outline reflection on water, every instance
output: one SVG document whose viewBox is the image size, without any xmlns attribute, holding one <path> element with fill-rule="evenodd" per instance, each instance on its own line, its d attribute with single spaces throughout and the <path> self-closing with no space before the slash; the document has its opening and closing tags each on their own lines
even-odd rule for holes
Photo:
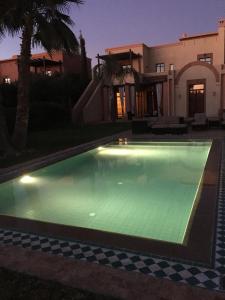
<svg viewBox="0 0 225 300">
<path fill-rule="evenodd" d="M 187 222 L 192 208 L 193 202 L 210 147 L 210 143 L 174 146 L 172 143 L 164 146 L 155 144 L 142 145 L 138 144 L 110 145 L 98 148 L 60 162 L 7 182 L 0 185 L 0 213 L 7 215 L 90 228 L 173 241 L 182 241 Z"/>
</svg>

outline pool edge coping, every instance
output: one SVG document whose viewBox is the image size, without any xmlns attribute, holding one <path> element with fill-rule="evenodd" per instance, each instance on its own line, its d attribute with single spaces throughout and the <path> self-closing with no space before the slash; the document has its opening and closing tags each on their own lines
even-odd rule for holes
<svg viewBox="0 0 225 300">
<path fill-rule="evenodd" d="M 4 229 L 4 223 L 7 229 L 23 231 L 30 233 L 35 233 L 55 238 L 75 240 L 94 245 L 102 245 L 106 247 L 123 250 L 131 251 L 145 255 L 151 255 L 156 257 L 167 258 L 171 260 L 187 263 L 192 263 L 207 266 L 211 266 L 213 262 L 213 255 L 214 251 L 211 247 L 207 262 L 198 261 L 198 259 L 192 259 L 192 254 L 190 259 L 182 255 L 180 257 L 178 248 L 182 249 L 182 245 L 161 241 L 146 239 L 114 233 L 104 232 L 97 230 L 90 229 L 44 222 L 25 219 L 12 217 L 1 215 L 0 224 Z M 70 156 L 90 149 L 100 144 L 109 142 L 124 135 L 124 132 L 115 135 L 94 141 L 90 143 L 86 143 L 83 147 L 74 147 L 68 151 L 63 151 L 59 153 L 61 159 L 57 159 L 58 157 L 53 157 L 54 162 L 51 162 L 44 160 L 45 165 L 51 164 L 55 162 Z M 221 141 L 211 139 L 212 141 L 212 147 L 219 144 L 221 149 Z M 143 246 L 139 247 L 133 247 L 131 246 L 135 241 Z M 32 169 L 43 167 L 37 163 L 31 166 Z M 211 235 L 215 240 L 215 230 L 212 229 Z M 214 212 L 214 225 L 213 228 L 215 228 L 215 222 L 216 216 Z M 217 178 L 216 187 L 219 183 L 218 182 L 219 173 Z M 149 245 L 146 251 L 146 244 L 146 240 Z M 198 141 L 198 139 L 191 139 L 193 141 Z M 161 248 L 165 248 L 167 249 L 162 251 Z M 169 139 L 171 143 L 174 139 Z M 185 141 L 189 141 L 190 139 L 184 139 Z M 218 195 L 216 193 L 216 199 L 218 199 Z M 31 230 L 26 230 L 23 228 L 28 228 Z M 214 211 L 217 209 L 214 206 Z M 87 237 L 84 240 L 83 236 Z M 113 244 L 110 243 L 113 239 Z M 208 159 L 206 165 L 208 165 Z M 125 239 L 125 245 L 124 242 L 124 237 Z M 42 159 L 40 163 L 42 164 Z"/>
</svg>

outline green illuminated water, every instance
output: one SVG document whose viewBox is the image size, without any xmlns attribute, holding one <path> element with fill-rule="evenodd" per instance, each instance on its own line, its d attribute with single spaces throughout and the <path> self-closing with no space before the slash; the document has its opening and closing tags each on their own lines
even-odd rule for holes
<svg viewBox="0 0 225 300">
<path fill-rule="evenodd" d="M 210 148 L 212 142 L 148 143 L 131 142 L 126 145 L 106 145 L 27 174 L 31 177 L 19 177 L 4 183 L 0 184 L 0 214 L 48 222 L 75 226 L 142 237 L 179 243 L 183 242 L 184 237 L 199 185 L 207 159 Z"/>
</svg>

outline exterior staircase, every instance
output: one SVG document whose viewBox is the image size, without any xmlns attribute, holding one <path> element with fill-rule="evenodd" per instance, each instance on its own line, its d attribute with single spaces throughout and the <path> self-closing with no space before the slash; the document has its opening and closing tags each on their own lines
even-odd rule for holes
<svg viewBox="0 0 225 300">
<path fill-rule="evenodd" d="M 96 70 L 97 66 L 96 65 L 93 69 L 93 74 L 91 82 L 90 82 L 77 102 L 74 106 L 72 110 L 72 120 L 74 124 L 92 123 L 95 122 L 101 121 L 102 117 L 103 117 L 102 108 L 101 101 L 102 103 L 102 92 L 103 80 L 98 78 L 96 74 Z"/>
</svg>

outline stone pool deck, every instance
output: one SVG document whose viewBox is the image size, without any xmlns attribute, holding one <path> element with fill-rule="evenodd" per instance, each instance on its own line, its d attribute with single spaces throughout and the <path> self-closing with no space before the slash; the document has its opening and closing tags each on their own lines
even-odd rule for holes
<svg viewBox="0 0 225 300">
<path fill-rule="evenodd" d="M 119 299 L 140 300 L 190 300 L 220 300 L 225 299 L 225 295 L 220 292 L 211 291 L 200 288 L 195 288 L 185 284 L 175 283 L 169 280 L 156 278 L 133 272 L 129 272 L 87 262 L 51 255 L 41 252 L 33 251 L 14 246 L 0 245 L 0 266 L 13 270 L 36 276 L 48 280 L 53 280 L 72 287 L 88 290 L 98 294 L 109 295 Z"/>
<path fill-rule="evenodd" d="M 225 299 L 225 292 L 217 291 L 219 282 L 215 275 L 225 274 L 224 266 L 225 262 L 225 249 L 223 248 L 216 249 L 222 253 L 219 257 L 215 257 L 218 261 L 217 269 L 212 271 L 192 266 L 183 266 L 174 262 L 167 262 L 161 259 L 154 259 L 143 257 L 140 261 L 136 254 L 127 254 L 108 249 L 99 249 L 99 247 L 90 247 L 83 245 L 70 244 L 66 242 L 63 244 L 59 241 L 33 235 L 19 233 L 11 231 L 6 231 L 3 229 L 0 233 L 0 266 L 37 276 L 46 279 L 54 280 L 73 287 L 89 290 L 96 293 L 110 295 L 120 299 L 157 299 L 161 300 L 184 299 L 205 299 L 203 300 L 213 299 L 218 300 Z M 120 137 L 130 137 L 153 140 L 175 139 L 179 140 L 186 139 L 216 139 L 224 141 L 225 131 L 216 129 L 212 130 L 191 132 L 187 134 L 179 135 L 155 135 L 149 134 L 132 136 L 131 132 L 122 133 Z M 221 241 L 223 247 L 225 247 L 224 236 L 225 228 L 223 223 L 218 230 L 218 236 Z M 225 181 L 221 182 L 220 201 L 225 194 Z M 219 211 L 219 218 L 224 218 L 225 210 L 224 202 L 221 202 L 221 211 Z M 205 285 L 214 289 L 214 290 L 199 288 Z M 182 283 L 190 281 L 194 286 Z M 177 276 L 186 276 L 186 281 Z M 218 268 L 220 268 L 220 274 L 218 274 Z M 153 275 L 159 278 L 157 278 L 147 275 Z M 169 280 L 174 278 L 176 282 Z"/>
</svg>

